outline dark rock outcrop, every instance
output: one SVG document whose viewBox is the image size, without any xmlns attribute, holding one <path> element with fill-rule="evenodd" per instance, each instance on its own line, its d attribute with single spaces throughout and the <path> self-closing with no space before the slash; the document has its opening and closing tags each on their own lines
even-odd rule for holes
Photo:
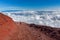
<svg viewBox="0 0 60 40">
<path fill-rule="evenodd" d="M 54 39 L 55 40 L 60 40 L 60 28 L 55 28 L 48 26 L 40 25 L 30 24 L 30 28 L 31 27 L 35 28 L 41 32 L 45 35 L 49 37 L 50 38 Z M 47 39 L 46 38 L 46 40 L 47 40 Z"/>
</svg>

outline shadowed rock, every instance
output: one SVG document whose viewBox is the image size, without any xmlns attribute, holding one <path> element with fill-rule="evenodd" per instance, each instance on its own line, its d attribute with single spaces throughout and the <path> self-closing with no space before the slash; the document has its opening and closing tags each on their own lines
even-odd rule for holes
<svg viewBox="0 0 60 40">
<path fill-rule="evenodd" d="M 36 28 L 36 29 L 41 31 L 39 32 L 41 32 L 47 36 L 56 40 L 60 40 L 60 28 L 55 28 L 48 26 L 40 25 L 30 24 L 30 27 Z"/>
</svg>

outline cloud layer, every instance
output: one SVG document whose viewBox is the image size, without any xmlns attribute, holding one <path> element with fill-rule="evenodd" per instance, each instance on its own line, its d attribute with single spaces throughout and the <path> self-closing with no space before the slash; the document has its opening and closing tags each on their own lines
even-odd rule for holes
<svg viewBox="0 0 60 40">
<path fill-rule="evenodd" d="M 23 11 L 10 12 L 6 11 L 7 12 L 3 12 L 4 14 L 10 16 L 14 21 L 21 22 L 32 23 L 40 25 L 45 25 L 55 27 L 60 28 L 60 12 L 58 11 L 25 11 L 21 10 Z"/>
</svg>

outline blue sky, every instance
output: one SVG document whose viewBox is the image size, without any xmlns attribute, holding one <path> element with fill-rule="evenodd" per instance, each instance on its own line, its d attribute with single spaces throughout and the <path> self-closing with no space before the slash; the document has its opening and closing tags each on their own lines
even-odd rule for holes
<svg viewBox="0 0 60 40">
<path fill-rule="evenodd" d="M 58 8 L 59 10 L 60 6 L 60 0 L 0 0 L 0 10 L 4 9 L 2 10 L 9 9 L 23 9 L 32 10 L 36 10 L 47 9 L 51 9 L 49 8 L 53 9 L 57 9 Z"/>
</svg>

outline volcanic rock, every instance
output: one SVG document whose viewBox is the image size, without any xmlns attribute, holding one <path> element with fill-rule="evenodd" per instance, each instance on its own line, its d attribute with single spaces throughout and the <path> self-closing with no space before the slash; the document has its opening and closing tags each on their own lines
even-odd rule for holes
<svg viewBox="0 0 60 40">
<path fill-rule="evenodd" d="M 19 30 L 21 30 L 19 33 L 19 40 L 60 40 L 60 28 L 54 28 L 49 26 L 39 25 L 33 24 L 29 24 L 22 22 L 16 22 L 17 26 L 18 24 Z M 21 26 L 21 27 L 20 28 L 20 26 Z M 20 38 L 21 37 L 23 38 Z"/>
</svg>

